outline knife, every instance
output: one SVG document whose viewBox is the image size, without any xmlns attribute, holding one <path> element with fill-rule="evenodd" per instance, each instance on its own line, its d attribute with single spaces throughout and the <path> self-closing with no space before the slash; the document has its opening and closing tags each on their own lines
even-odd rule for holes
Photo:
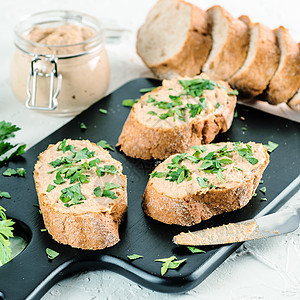
<svg viewBox="0 0 300 300">
<path fill-rule="evenodd" d="M 271 214 L 261 217 L 236 223 L 230 223 L 226 225 L 219 226 L 192 232 L 183 232 L 173 237 L 173 242 L 178 245 L 186 245 L 195 246 L 212 245 L 227 244 L 275 236 L 286 233 L 292 232 L 299 228 L 300 224 L 300 206 L 293 206 L 295 207 L 288 208 L 282 211 Z"/>
</svg>

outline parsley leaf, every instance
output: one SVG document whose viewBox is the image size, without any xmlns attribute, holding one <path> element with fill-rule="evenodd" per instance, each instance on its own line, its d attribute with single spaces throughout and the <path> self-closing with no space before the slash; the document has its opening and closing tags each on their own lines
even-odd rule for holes
<svg viewBox="0 0 300 300">
<path fill-rule="evenodd" d="M 84 148 L 80 150 L 75 153 L 74 161 L 75 163 L 81 161 L 83 159 L 87 159 L 93 157 L 94 157 L 95 152 L 90 152 L 86 146 L 85 148 Z"/>
<path fill-rule="evenodd" d="M 108 149 L 112 151 L 115 151 L 113 147 L 109 144 L 106 142 L 108 141 L 102 140 L 100 141 L 95 145 L 102 147 L 104 149 Z"/>
<path fill-rule="evenodd" d="M 94 191 L 94 195 L 97 197 L 101 197 L 102 195 L 102 190 L 100 186 L 99 186 L 95 188 Z"/>
<path fill-rule="evenodd" d="M 135 260 L 140 258 L 144 258 L 143 257 L 142 255 L 134 254 L 133 254 L 126 257 L 130 260 Z"/>
<path fill-rule="evenodd" d="M 187 246 L 187 247 L 191 252 L 195 254 L 196 253 L 206 253 L 206 252 L 196 247 L 191 246 Z"/>
<path fill-rule="evenodd" d="M 8 192 L 0 191 L 0 198 L 4 198 L 11 199 L 11 197 L 9 193 Z"/>
<path fill-rule="evenodd" d="M 101 108 L 100 107 L 99 112 L 103 114 L 107 114 L 108 111 L 105 109 Z"/>
<path fill-rule="evenodd" d="M 203 188 L 207 188 L 208 186 L 207 181 L 208 179 L 204 177 L 204 178 L 197 177 L 197 179 L 199 186 Z"/>
<path fill-rule="evenodd" d="M 46 253 L 48 257 L 48 259 L 52 260 L 56 258 L 59 254 L 59 253 L 49 248 L 46 248 Z"/>
<path fill-rule="evenodd" d="M 263 145 L 268 149 L 266 150 L 270 153 L 274 151 L 274 150 L 280 145 L 271 141 L 268 141 L 268 145 Z"/>
<path fill-rule="evenodd" d="M 57 172 L 56 175 L 56 179 L 52 181 L 56 184 L 59 185 L 65 183 L 65 180 L 62 178 L 61 173 L 62 172 Z"/>
<path fill-rule="evenodd" d="M 227 95 L 238 95 L 239 93 L 236 89 L 228 92 L 227 91 Z"/>
<path fill-rule="evenodd" d="M 0 261 L 2 265 L 6 263 L 11 260 L 11 251 L 9 238 L 13 237 L 13 229 L 14 231 L 13 225 L 16 223 L 6 217 L 4 208 L 0 206 Z"/>
<path fill-rule="evenodd" d="M 159 172 L 155 171 L 150 174 L 151 178 L 158 177 L 156 178 L 160 178 L 166 175 L 166 172 Z"/>
<path fill-rule="evenodd" d="M 69 207 L 70 206 L 80 204 L 84 202 L 80 200 L 86 200 L 86 198 L 83 194 L 82 196 L 81 190 L 80 183 L 77 183 L 77 184 L 70 186 L 61 190 L 62 195 L 61 193 L 60 199 L 64 204 L 65 202 L 65 206 Z"/>
<path fill-rule="evenodd" d="M 80 122 L 80 127 L 82 130 L 86 130 L 87 128 L 87 126 L 82 122 L 81 124 Z"/>
<path fill-rule="evenodd" d="M 49 184 L 47 188 L 46 192 L 49 192 L 56 188 L 56 186 L 55 185 Z"/>
<path fill-rule="evenodd" d="M 13 169 L 9 168 L 1 175 L 11 177 L 13 175 L 17 175 L 21 177 L 23 177 L 26 173 L 25 169 L 23 168 L 17 168 L 17 170 L 15 170 Z"/>
<path fill-rule="evenodd" d="M 143 88 L 138 91 L 141 93 L 147 93 L 152 91 L 158 87 L 152 87 L 150 88 Z"/>
<path fill-rule="evenodd" d="M 132 99 L 126 99 L 122 101 L 122 105 L 126 107 L 131 107 L 136 103 L 137 103 L 139 99 L 134 99 L 136 100 Z"/>
<path fill-rule="evenodd" d="M 174 269 L 178 268 L 181 264 L 185 262 L 188 259 L 183 259 L 178 261 L 174 261 L 177 259 L 176 256 L 172 256 L 168 258 L 156 259 L 155 261 L 163 263 L 161 269 L 161 274 L 162 276 L 165 275 L 169 268 L 170 269 Z"/>
<path fill-rule="evenodd" d="M 263 187 L 259 189 L 264 195 L 266 192 L 266 187 Z"/>
</svg>

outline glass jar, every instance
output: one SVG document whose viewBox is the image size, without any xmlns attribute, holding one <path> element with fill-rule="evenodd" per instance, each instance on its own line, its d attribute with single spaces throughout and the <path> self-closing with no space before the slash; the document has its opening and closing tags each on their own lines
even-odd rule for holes
<svg viewBox="0 0 300 300">
<path fill-rule="evenodd" d="M 108 57 L 104 45 L 104 30 L 100 22 L 93 17 L 79 12 L 60 10 L 37 13 L 23 17 L 15 28 L 15 49 L 11 64 L 11 83 L 12 89 L 17 98 L 25 104 L 27 108 L 59 116 L 68 116 L 77 114 L 104 96 L 108 88 L 110 76 L 110 69 Z M 88 32 L 87 39 L 82 38 L 84 32 Z"/>
</svg>

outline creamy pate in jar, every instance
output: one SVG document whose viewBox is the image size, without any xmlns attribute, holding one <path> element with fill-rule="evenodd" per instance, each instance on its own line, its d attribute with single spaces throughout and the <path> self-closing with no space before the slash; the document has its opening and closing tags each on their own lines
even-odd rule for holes
<svg viewBox="0 0 300 300">
<path fill-rule="evenodd" d="M 108 88 L 110 76 L 110 69 L 108 57 L 104 45 L 104 31 L 100 22 L 91 16 L 71 11 L 48 11 L 24 17 L 15 28 L 15 49 L 11 64 L 11 83 L 12 89 L 17 98 L 25 104 L 27 108 L 55 115 L 73 115 L 77 114 L 104 96 Z"/>
</svg>

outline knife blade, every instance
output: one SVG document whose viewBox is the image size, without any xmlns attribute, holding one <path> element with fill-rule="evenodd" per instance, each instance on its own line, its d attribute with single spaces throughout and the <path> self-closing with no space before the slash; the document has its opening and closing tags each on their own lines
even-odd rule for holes
<svg viewBox="0 0 300 300">
<path fill-rule="evenodd" d="M 173 237 L 173 242 L 178 245 L 186 245 L 195 246 L 212 245 L 227 244 L 275 236 L 286 233 L 292 232 L 299 228 L 300 224 L 300 206 L 293 206 L 295 207 L 288 208 L 282 211 L 271 214 L 265 216 L 244 221 L 236 223 L 228 223 L 230 224 L 205 229 L 193 232 L 183 232 Z"/>
</svg>

